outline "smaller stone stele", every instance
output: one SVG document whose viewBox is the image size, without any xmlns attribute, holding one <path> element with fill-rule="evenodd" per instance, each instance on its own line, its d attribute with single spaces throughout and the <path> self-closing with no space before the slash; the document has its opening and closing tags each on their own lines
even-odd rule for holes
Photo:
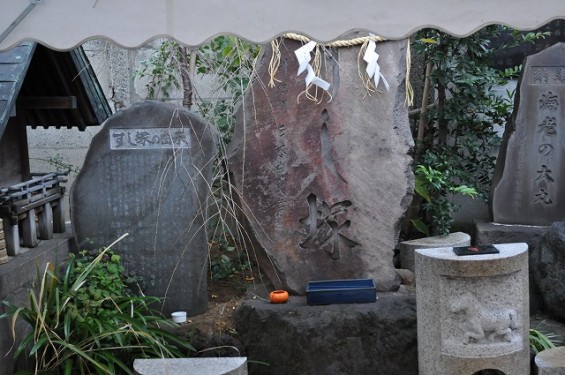
<svg viewBox="0 0 565 375">
<path fill-rule="evenodd" d="M 494 222 L 506 224 L 520 224 L 545 226 L 557 221 L 565 220 L 565 133 L 564 129 L 565 117 L 564 101 L 565 97 L 565 43 L 558 43 L 548 48 L 526 58 L 522 74 L 517 87 L 513 114 L 510 121 L 506 126 L 504 135 L 492 181 L 490 205 L 491 216 Z"/>
<path fill-rule="evenodd" d="M 144 294 L 164 298 L 162 310 L 167 315 L 174 311 L 187 311 L 190 316 L 206 312 L 208 305 L 207 282 L 208 247 L 205 229 L 213 167 L 216 150 L 216 139 L 209 125 L 198 116 L 177 106 L 147 101 L 118 112 L 107 121 L 102 129 L 93 139 L 83 166 L 72 187 L 70 196 L 72 224 L 79 249 L 91 249 L 107 246 L 126 233 L 130 234 L 114 245 L 113 250 L 120 256 L 127 271 L 143 278 Z"/>
</svg>

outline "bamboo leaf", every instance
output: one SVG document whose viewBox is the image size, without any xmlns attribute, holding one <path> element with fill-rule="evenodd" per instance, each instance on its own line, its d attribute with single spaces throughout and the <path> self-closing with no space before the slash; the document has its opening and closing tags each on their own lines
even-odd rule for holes
<svg viewBox="0 0 565 375">
<path fill-rule="evenodd" d="M 426 226 L 422 220 L 418 219 L 412 219 L 411 222 L 416 229 L 420 232 L 428 236 L 430 235 L 428 227 Z"/>
</svg>

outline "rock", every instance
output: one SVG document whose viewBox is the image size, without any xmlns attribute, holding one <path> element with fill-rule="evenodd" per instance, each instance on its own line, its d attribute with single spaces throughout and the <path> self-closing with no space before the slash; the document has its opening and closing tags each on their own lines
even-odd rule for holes
<svg viewBox="0 0 565 375">
<path fill-rule="evenodd" d="M 236 311 L 236 328 L 246 349 L 245 356 L 258 362 L 249 363 L 249 373 L 254 374 L 267 374 L 271 375 L 288 374 L 375 374 L 418 375 L 416 309 L 414 293 L 407 295 L 401 295 L 397 293 L 379 293 L 375 303 L 308 306 L 304 297 L 293 297 L 285 304 L 273 304 L 257 299 L 244 301 Z"/>
<path fill-rule="evenodd" d="M 565 222 L 556 222 L 551 225 L 541 239 L 538 245 L 530 255 L 530 273 L 541 295 L 546 310 L 557 319 L 565 322 Z"/>
<path fill-rule="evenodd" d="M 396 271 L 399 275 L 401 279 L 402 285 L 406 285 L 411 286 L 415 284 L 415 275 L 413 271 L 406 269 L 396 269 Z"/>
<path fill-rule="evenodd" d="M 409 152 L 413 145 L 405 103 L 405 41 L 392 41 L 377 43 L 381 70 L 390 85 L 390 90 L 368 95 L 358 74 L 358 47 L 329 49 L 322 70 L 325 79 L 331 83 L 332 101 L 326 93 L 319 104 L 301 95 L 305 88 L 303 75 L 296 77 L 298 66 L 294 52 L 302 43 L 285 39 L 281 43 L 281 64 L 276 77 L 280 80 L 274 88 L 268 88 L 270 51 L 265 52 L 258 67 L 258 77 L 247 91 L 245 103 L 238 114 L 234 140 L 231 144 L 230 168 L 234 176 L 234 182 L 241 194 L 243 211 L 249 220 L 262 270 L 276 287 L 303 295 L 308 281 L 335 279 L 373 278 L 379 291 L 397 290 L 401 282 L 393 267 L 394 248 L 397 241 L 400 221 L 410 202 L 414 183 Z"/>
</svg>

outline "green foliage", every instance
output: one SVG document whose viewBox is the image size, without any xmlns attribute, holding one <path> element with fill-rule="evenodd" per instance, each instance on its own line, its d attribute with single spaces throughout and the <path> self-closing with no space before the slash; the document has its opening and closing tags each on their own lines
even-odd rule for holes
<svg viewBox="0 0 565 375">
<path fill-rule="evenodd" d="M 100 255 L 101 251 L 90 253 L 87 251 L 81 251 L 78 255 L 70 254 L 71 267 L 69 269 L 69 276 L 70 280 L 75 280 L 94 263 L 95 265 L 89 271 L 89 275 L 79 290 L 71 295 L 77 303 L 69 305 L 69 309 L 74 311 L 77 321 L 102 316 L 108 312 L 114 310 L 114 300 L 123 296 L 133 296 L 128 284 L 129 283 L 141 281 L 137 278 L 127 277 L 125 269 L 121 263 L 121 257 L 110 249 L 106 249 L 99 261 L 94 261 Z"/>
<path fill-rule="evenodd" d="M 536 354 L 545 349 L 550 349 L 555 347 L 554 343 L 549 336 L 543 333 L 538 330 L 530 328 L 529 333 L 529 337 L 530 347 Z"/>
<path fill-rule="evenodd" d="M 175 325 L 151 307 L 160 301 L 154 297 L 134 295 L 128 288 L 122 275 L 123 268 L 120 263 L 120 257 L 108 248 L 96 255 L 83 253 L 71 258 L 65 270 L 48 265 L 42 275 L 38 273 L 38 286 L 29 290 L 30 307 L 17 307 L 6 301 L 1 302 L 8 308 L 0 318 L 11 318 L 13 331 L 18 318 L 25 321 L 33 328 L 16 350 L 16 357 L 28 352 L 35 362 L 35 374 L 133 374 L 132 366 L 134 358 L 185 357 L 193 347 L 163 328 Z"/>
<path fill-rule="evenodd" d="M 451 193 L 469 195 L 473 188 L 483 200 L 487 200 L 495 159 L 494 152 L 501 142 L 493 126 L 504 126 L 512 110 L 512 98 L 498 96 L 493 90 L 495 86 L 502 86 L 519 73 L 519 68 L 507 69 L 503 72 L 492 68 L 491 60 L 494 53 L 525 43 L 530 43 L 545 35 L 538 33 L 515 33 L 509 43 L 493 44 L 493 40 L 507 29 L 497 24 L 483 28 L 467 38 L 457 38 L 436 30 L 428 29 L 420 31 L 416 36 L 414 49 L 432 69 L 430 79 L 430 91 L 436 94 L 436 100 L 427 110 L 424 120 L 426 133 L 418 147 L 416 173 L 421 166 L 428 168 L 428 177 L 420 172 L 420 179 L 417 183 L 417 193 L 424 197 L 421 209 L 421 217 L 415 220 L 422 224 L 426 221 L 434 234 L 446 234 L 450 231 L 453 213 L 459 208 L 448 200 Z M 430 176 L 432 172 L 442 177 Z"/>
<path fill-rule="evenodd" d="M 210 263 L 210 267 L 212 279 L 217 281 L 226 279 L 239 272 L 247 271 L 251 269 L 251 265 L 245 253 L 238 252 L 232 237 L 226 234 L 227 230 L 220 232 L 217 240 L 211 242 L 211 251 L 213 252 Z"/>
<path fill-rule="evenodd" d="M 258 46 L 240 40 L 232 36 L 219 36 L 212 39 L 210 43 L 199 48 L 197 55 L 196 66 L 198 74 L 211 74 L 216 77 L 218 84 L 218 96 L 215 100 L 202 103 L 198 109 L 204 118 L 216 125 L 222 135 L 225 144 L 229 143 L 235 126 L 235 112 L 248 85 L 254 68 L 255 60 L 260 50 Z"/>
<path fill-rule="evenodd" d="M 222 135 L 225 143 L 229 143 L 235 125 L 235 111 L 248 84 L 252 75 L 255 60 L 259 51 L 259 46 L 239 40 L 232 36 L 218 36 L 196 50 L 194 63 L 195 71 L 191 74 L 210 75 L 215 79 L 215 96 L 212 100 L 200 101 L 196 110 L 208 121 L 216 126 Z M 170 98 L 173 90 L 188 90 L 181 82 L 181 73 L 183 69 L 189 69 L 191 56 L 186 54 L 191 50 L 184 49 L 175 41 L 165 40 L 153 54 L 150 59 L 142 63 L 142 68 L 134 74 L 140 77 L 149 79 L 146 85 L 149 99 Z M 191 94 L 198 98 L 198 93 Z"/>
<path fill-rule="evenodd" d="M 182 53 L 177 42 L 167 40 L 160 45 L 159 49 L 154 52 L 150 59 L 141 63 L 142 68 L 134 73 L 141 78 L 148 78 L 149 82 L 145 85 L 148 91 L 148 99 L 169 98 L 173 89 L 181 89 L 180 81 L 180 66 L 182 62 L 186 57 Z"/>
<path fill-rule="evenodd" d="M 435 230 L 434 234 L 439 235 L 447 235 L 451 226 L 453 213 L 458 206 L 449 200 L 449 194 L 459 194 L 473 198 L 477 196 L 478 192 L 474 188 L 463 185 L 455 185 L 451 176 L 453 170 L 449 168 L 449 165 L 443 164 L 441 169 L 435 169 L 430 166 L 418 165 L 415 171 L 415 192 L 425 200 L 423 206 L 425 211 L 430 213 L 432 226 Z M 413 219 L 412 222 L 416 229 L 426 235 L 430 235 L 430 231 L 426 224 L 421 220 Z"/>
<path fill-rule="evenodd" d="M 213 280 L 220 280 L 228 278 L 231 275 L 236 272 L 235 266 L 231 259 L 226 254 L 222 254 L 217 257 L 211 261 L 211 271 Z"/>
</svg>

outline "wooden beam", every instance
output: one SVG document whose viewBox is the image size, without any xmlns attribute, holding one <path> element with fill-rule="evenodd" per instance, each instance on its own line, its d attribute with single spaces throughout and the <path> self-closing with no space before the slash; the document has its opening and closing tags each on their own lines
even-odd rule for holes
<svg viewBox="0 0 565 375">
<path fill-rule="evenodd" d="M 77 109 L 77 101 L 76 96 L 53 96 L 51 97 L 19 97 L 17 100 L 16 106 L 18 110 L 43 109 Z"/>
</svg>

